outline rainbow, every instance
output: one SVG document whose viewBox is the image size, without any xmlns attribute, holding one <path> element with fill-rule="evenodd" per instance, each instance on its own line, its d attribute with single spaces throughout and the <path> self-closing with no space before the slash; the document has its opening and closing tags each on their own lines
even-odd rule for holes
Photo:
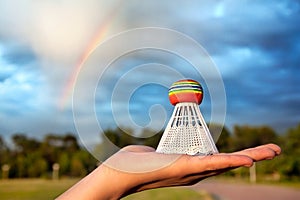
<svg viewBox="0 0 300 200">
<path fill-rule="evenodd" d="M 59 98 L 58 106 L 60 110 L 63 110 L 66 106 L 68 102 L 71 98 L 72 93 L 74 89 L 77 78 L 80 72 L 83 65 L 90 55 L 97 47 L 100 43 L 104 41 L 108 34 L 107 34 L 111 26 L 113 20 L 116 16 L 120 6 L 121 2 L 120 0 L 113 8 L 109 13 L 106 18 L 105 18 L 94 36 L 87 45 L 84 52 L 79 58 L 77 63 L 74 68 L 74 70 L 71 75 L 64 88 L 60 99 Z"/>
</svg>

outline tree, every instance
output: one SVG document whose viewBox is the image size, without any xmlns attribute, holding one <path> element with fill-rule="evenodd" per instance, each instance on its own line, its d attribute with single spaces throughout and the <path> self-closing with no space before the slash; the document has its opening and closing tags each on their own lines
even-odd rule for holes
<svg viewBox="0 0 300 200">
<path fill-rule="evenodd" d="M 7 164 L 9 160 L 9 157 L 10 151 L 4 140 L 4 138 L 3 140 L 0 134 L 0 168 L 3 164 Z"/>
<path fill-rule="evenodd" d="M 98 160 L 103 161 L 105 160 L 119 150 L 121 148 L 117 145 L 120 145 L 120 138 L 116 130 L 111 129 L 107 129 L 102 133 L 100 133 L 101 143 L 95 146 L 94 151 L 93 149 L 93 154 L 96 155 Z"/>
<path fill-rule="evenodd" d="M 71 162 L 70 159 L 70 155 L 66 152 L 62 152 L 59 157 L 59 158 L 58 162 L 60 167 L 59 169 L 61 174 L 68 175 L 70 174 L 70 166 Z"/>
<path fill-rule="evenodd" d="M 0 134 L 0 152 L 2 152 L 6 150 L 7 148 L 7 146 L 5 142 L 2 138 Z"/>
<path fill-rule="evenodd" d="M 63 137 L 61 138 L 63 142 L 63 146 L 64 150 L 65 150 L 72 153 L 73 152 L 75 152 L 80 149 L 79 145 L 77 141 L 77 138 L 73 135 L 69 133 L 67 134 Z"/>
<path fill-rule="evenodd" d="M 213 140 L 216 141 L 216 145 L 220 153 L 221 152 L 232 152 L 234 148 L 232 139 L 231 134 L 227 128 L 224 126 L 223 128 L 221 125 L 215 124 L 213 124 L 209 126 L 209 129 L 212 135 L 215 135 L 214 139 L 217 135 L 219 135 L 218 139 L 215 139 Z"/>
<path fill-rule="evenodd" d="M 256 127 L 244 126 L 234 126 L 233 138 L 233 142 L 235 147 L 234 151 L 243 149 L 253 147 L 264 144 L 277 141 L 277 135 L 273 129 L 267 126 Z"/>
<path fill-rule="evenodd" d="M 78 152 L 72 156 L 70 170 L 71 176 L 78 177 L 78 176 L 81 177 L 87 174 L 87 169 L 85 168 L 83 163 L 81 159 L 80 160 L 80 155 Z"/>
<path fill-rule="evenodd" d="M 139 138 L 138 137 L 139 143 L 140 144 L 153 147 L 154 148 L 156 148 L 158 145 L 160 140 L 163 133 L 163 131 L 160 131 L 156 133 L 154 130 L 148 129 L 144 129 L 141 134 Z"/>
<path fill-rule="evenodd" d="M 284 149 L 288 152 L 294 155 L 299 155 L 300 153 L 300 139 L 299 141 L 300 135 L 300 124 L 298 124 L 298 126 L 294 128 L 289 129 L 286 134 L 285 139 L 285 147 Z"/>
<path fill-rule="evenodd" d="M 15 145 L 17 152 L 25 154 L 32 152 L 37 150 L 40 146 L 41 145 L 39 141 L 35 140 L 36 139 L 28 138 L 25 134 L 19 133 L 14 135 L 13 134 L 12 140 Z"/>
<path fill-rule="evenodd" d="M 16 169 L 16 175 L 19 179 L 20 178 L 28 177 L 27 170 L 27 165 L 28 167 L 26 157 L 23 155 L 18 155 L 16 158 L 15 165 L 13 165 Z"/>
<path fill-rule="evenodd" d="M 299 178 L 300 174 L 300 156 L 299 158 L 300 150 L 300 139 L 299 141 L 300 135 L 300 124 L 298 124 L 298 126 L 294 128 L 289 129 L 285 135 L 284 139 L 284 143 L 282 145 L 283 154 L 281 157 L 282 161 L 282 166 L 281 171 L 285 176 Z"/>
<path fill-rule="evenodd" d="M 27 171 L 28 177 L 34 178 L 41 177 L 44 175 L 46 175 L 47 169 L 48 171 L 48 166 L 47 161 L 40 156 L 35 156 L 29 165 L 28 164 Z"/>
</svg>

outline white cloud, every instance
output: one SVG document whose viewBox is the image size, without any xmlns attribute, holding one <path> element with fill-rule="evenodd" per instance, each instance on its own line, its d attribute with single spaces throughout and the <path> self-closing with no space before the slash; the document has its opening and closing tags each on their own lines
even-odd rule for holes
<svg viewBox="0 0 300 200">
<path fill-rule="evenodd" d="M 32 47 L 37 54 L 42 57 L 40 58 L 63 62 L 76 61 L 90 40 L 101 25 L 106 18 L 116 1 L 109 1 L 111 2 L 91 0 L 84 1 L 71 1 L 67 0 L 59 1 L 53 1 L 49 0 L 43 1 L 7 1 L 0 1 L 0 13 L 1 30 L 0 35 L 5 38 L 17 40 L 26 43 Z"/>
</svg>

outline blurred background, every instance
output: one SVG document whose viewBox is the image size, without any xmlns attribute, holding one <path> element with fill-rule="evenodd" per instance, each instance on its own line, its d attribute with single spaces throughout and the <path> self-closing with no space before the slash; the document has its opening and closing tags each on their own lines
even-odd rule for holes
<svg viewBox="0 0 300 200">
<path fill-rule="evenodd" d="M 103 138 L 109 138 L 118 148 L 131 144 L 143 144 L 155 147 L 174 108 L 168 102 L 168 88 L 157 83 L 151 84 L 142 82 L 154 78 L 162 79 L 172 83 L 174 77 L 152 70 L 151 64 L 161 64 L 180 72 L 184 77 L 203 80 L 208 77 L 199 77 L 189 61 L 164 51 L 152 49 L 141 49 L 119 57 L 107 68 L 101 65 L 101 60 L 90 71 L 82 72 L 82 68 L 95 48 L 107 43 L 103 57 L 114 55 L 115 47 L 108 42 L 113 37 L 133 28 L 155 27 L 173 30 L 185 35 L 201 45 L 213 61 L 223 80 L 226 94 L 226 115 L 225 122 L 209 121 L 212 134 L 223 128 L 222 133 L 217 143 L 220 152 L 230 152 L 270 142 L 279 144 L 283 151 L 282 155 L 274 160 L 260 163 L 255 166 L 255 178 L 249 178 L 249 169 L 240 169 L 223 175 L 225 179 L 283 185 L 299 189 L 300 173 L 300 92 L 299 87 L 300 59 L 300 4 L 298 0 L 269 1 L 227 0 L 193 1 L 171 0 L 158 1 L 116 0 L 107 1 L 101 0 L 21 1 L 0 0 L 0 162 L 1 168 L 0 195 L 1 199 L 9 199 L 13 194 L 19 198 L 38 198 L 48 193 L 50 198 L 56 196 L 92 170 L 100 163 L 91 154 L 96 154 L 105 159 L 117 150 L 103 143 Z M 117 115 L 129 118 L 141 128 L 138 135 L 128 135 L 127 132 L 135 132 L 135 128 L 125 123 L 115 123 L 111 104 L 114 88 L 120 78 L 130 72 L 134 75 L 122 86 L 125 92 L 134 82 L 142 85 L 132 93 L 129 102 L 122 102 L 122 93 L 115 105 Z M 90 106 L 84 97 L 88 95 L 85 89 L 91 86 L 89 80 L 100 71 L 104 73 L 95 92 L 95 112 L 102 129 L 95 137 L 89 136 L 92 116 L 86 113 L 85 109 Z M 78 135 L 73 118 L 72 95 L 79 73 L 82 78 L 79 89 L 82 99 L 77 117 L 86 128 L 87 138 Z M 213 102 L 204 81 L 205 98 L 201 106 L 205 119 L 209 120 L 211 116 L 211 107 L 225 104 L 223 99 Z M 153 115 L 156 120 L 151 127 L 147 126 L 150 120 L 149 111 L 156 104 L 161 105 L 165 112 L 163 125 L 158 115 Z M 183 50 L 193 57 L 197 57 L 194 51 L 183 43 L 174 41 L 173 46 Z M 148 73 L 134 72 L 133 68 L 147 64 L 150 69 Z M 35 190 L 26 190 L 26 185 L 32 185 Z M 122 108 L 128 106 L 129 115 Z M 160 35 L 152 35 L 160 41 Z M 22 178 L 34 178 L 27 182 Z M 176 191 L 166 190 L 168 194 Z"/>
</svg>

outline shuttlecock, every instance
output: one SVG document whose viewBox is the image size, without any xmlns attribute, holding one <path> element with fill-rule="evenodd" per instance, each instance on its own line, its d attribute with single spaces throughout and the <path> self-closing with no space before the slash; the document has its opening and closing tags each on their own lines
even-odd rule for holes
<svg viewBox="0 0 300 200">
<path fill-rule="evenodd" d="M 173 154 L 203 155 L 208 155 L 218 153 L 218 151 L 211 135 L 203 117 L 200 111 L 199 105 L 202 101 L 203 97 L 203 90 L 201 85 L 196 81 L 189 79 L 185 79 L 173 83 L 169 90 L 169 97 L 171 104 L 175 106 L 173 113 L 169 121 L 161 139 L 157 148 L 156 152 L 162 153 Z"/>
</svg>

